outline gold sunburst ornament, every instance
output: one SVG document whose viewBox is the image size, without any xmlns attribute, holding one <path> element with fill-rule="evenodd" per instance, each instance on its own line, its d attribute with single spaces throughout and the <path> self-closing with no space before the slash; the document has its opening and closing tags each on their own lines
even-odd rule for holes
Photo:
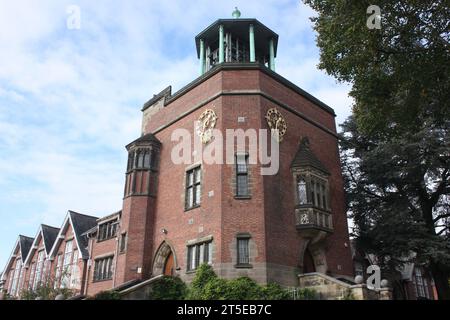
<svg viewBox="0 0 450 320">
<path fill-rule="evenodd" d="M 278 138 L 278 141 L 281 142 L 287 130 L 287 125 L 285 120 L 280 112 L 275 108 L 272 108 L 267 111 L 267 113 L 265 117 L 267 121 L 268 125 L 272 132 L 275 138 Z M 278 136 L 274 134 L 278 129 Z"/>
<path fill-rule="evenodd" d="M 206 109 L 200 116 L 197 123 L 196 131 L 199 136 L 200 136 L 201 140 L 204 144 L 208 143 L 212 138 L 212 132 L 216 124 L 218 118 L 216 114 L 213 110 L 209 109 Z"/>
</svg>

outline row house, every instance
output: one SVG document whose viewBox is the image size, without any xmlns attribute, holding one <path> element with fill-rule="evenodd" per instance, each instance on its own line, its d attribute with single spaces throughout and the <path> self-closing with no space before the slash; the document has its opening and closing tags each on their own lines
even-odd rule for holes
<svg viewBox="0 0 450 320">
<path fill-rule="evenodd" d="M 51 261 L 49 258 L 50 251 L 54 244 L 60 228 L 57 228 L 42 224 L 39 228 L 31 246 L 30 250 L 25 260 L 23 265 L 25 277 L 24 278 L 25 281 L 20 285 L 16 293 L 17 294 L 24 289 L 36 290 L 37 287 L 51 280 Z"/>
<path fill-rule="evenodd" d="M 1 281 L 3 282 L 3 287 L 6 292 L 11 296 L 15 296 L 19 294 L 24 282 L 25 270 L 24 264 L 25 260 L 28 255 L 34 239 L 30 237 L 19 235 L 2 275 Z"/>
</svg>

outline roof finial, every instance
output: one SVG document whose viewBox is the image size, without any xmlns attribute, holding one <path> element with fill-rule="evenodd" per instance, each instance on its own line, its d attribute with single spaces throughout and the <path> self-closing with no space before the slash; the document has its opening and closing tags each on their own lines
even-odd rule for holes
<svg viewBox="0 0 450 320">
<path fill-rule="evenodd" d="M 241 12 L 239 11 L 237 7 L 235 7 L 235 9 L 232 14 L 233 18 L 237 19 L 238 18 L 241 16 Z"/>
</svg>

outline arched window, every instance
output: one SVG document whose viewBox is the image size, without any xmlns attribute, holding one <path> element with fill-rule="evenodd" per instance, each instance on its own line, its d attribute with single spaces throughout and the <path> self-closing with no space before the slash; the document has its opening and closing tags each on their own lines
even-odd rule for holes
<svg viewBox="0 0 450 320">
<path fill-rule="evenodd" d="M 298 177 L 297 182 L 297 189 L 298 201 L 300 205 L 306 204 L 307 202 L 307 194 L 306 183 L 303 177 Z"/>
</svg>

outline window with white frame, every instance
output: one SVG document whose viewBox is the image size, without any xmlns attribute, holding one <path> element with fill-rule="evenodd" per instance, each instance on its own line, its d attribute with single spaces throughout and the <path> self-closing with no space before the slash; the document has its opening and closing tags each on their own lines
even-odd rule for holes
<svg viewBox="0 0 450 320">
<path fill-rule="evenodd" d="M 188 246 L 188 256 L 187 271 L 193 271 L 197 269 L 200 265 L 204 263 L 211 264 L 212 262 L 212 240 L 207 242 L 200 243 Z"/>
<path fill-rule="evenodd" d="M 319 178 L 312 176 L 311 179 L 310 192 L 311 190 L 311 203 L 315 206 L 322 209 L 327 209 L 327 202 L 326 185 L 326 181 L 320 178 Z"/>
<path fill-rule="evenodd" d="M 14 274 L 11 289 L 11 295 L 15 296 L 18 292 L 17 292 L 18 287 L 17 285 L 19 281 L 20 274 L 22 266 L 21 261 L 19 258 L 17 261 L 16 259 L 16 265 L 14 270 Z"/>
<path fill-rule="evenodd" d="M 73 288 L 78 288 L 79 286 L 80 281 L 79 280 L 79 276 L 78 257 L 78 250 L 75 249 L 73 252 L 73 260 L 71 268 L 71 274 L 70 287 Z"/>
<path fill-rule="evenodd" d="M 61 275 L 62 267 L 62 254 L 58 254 L 57 259 L 56 269 L 55 272 L 54 287 L 55 289 L 59 287 L 59 283 Z"/>
<path fill-rule="evenodd" d="M 307 192 L 306 181 L 304 177 L 302 176 L 298 176 L 297 179 L 297 189 L 298 203 L 301 205 L 307 204 Z"/>
<path fill-rule="evenodd" d="M 69 287 L 72 260 L 73 246 L 73 240 L 67 240 L 66 243 L 64 256 L 62 272 L 63 272 L 61 282 L 61 288 L 65 288 Z"/>
<path fill-rule="evenodd" d="M 25 275 L 25 270 L 24 265 L 22 265 L 20 271 L 20 273 L 18 285 L 19 291 L 22 287 L 23 288 L 24 277 Z"/>
<path fill-rule="evenodd" d="M 33 283 L 35 272 L 36 267 L 36 263 L 34 262 L 32 262 L 31 266 L 31 270 L 29 280 L 28 286 L 30 289 L 33 288 Z"/>
<path fill-rule="evenodd" d="M 236 157 L 236 196 L 239 197 L 247 197 L 250 195 L 249 190 L 249 180 L 248 159 L 248 155 L 246 154 L 237 154 Z"/>
<path fill-rule="evenodd" d="M 44 250 L 42 250 L 38 252 L 38 256 L 37 260 L 36 267 L 33 284 L 33 290 L 35 290 L 40 284 L 42 275 L 44 260 Z"/>
<path fill-rule="evenodd" d="M 200 205 L 201 193 L 201 167 L 199 166 L 186 172 L 186 185 L 185 208 L 190 209 L 196 207 Z"/>
<path fill-rule="evenodd" d="M 12 269 L 11 268 L 9 275 L 9 282 L 8 293 L 11 294 L 12 290 L 12 286 L 14 275 L 14 271 L 16 270 Z"/>
<path fill-rule="evenodd" d="M 428 285 L 426 278 L 424 277 L 423 270 L 420 268 L 415 268 L 414 273 L 413 281 L 416 293 L 416 296 L 422 298 L 430 298 L 429 294 Z"/>
<path fill-rule="evenodd" d="M 117 232 L 118 226 L 118 221 L 119 220 L 116 219 L 103 223 L 99 225 L 99 229 L 97 239 L 98 241 L 102 241 L 110 239 L 115 237 Z"/>
<path fill-rule="evenodd" d="M 325 210 L 329 210 L 328 179 L 324 177 L 316 175 L 306 171 L 307 172 L 294 173 L 295 181 L 296 205 L 311 205 L 320 209 Z"/>
<path fill-rule="evenodd" d="M 113 260 L 114 256 L 108 256 L 110 257 L 100 258 L 95 260 L 94 275 L 94 281 L 101 281 L 108 280 L 112 279 L 113 271 Z"/>
</svg>

